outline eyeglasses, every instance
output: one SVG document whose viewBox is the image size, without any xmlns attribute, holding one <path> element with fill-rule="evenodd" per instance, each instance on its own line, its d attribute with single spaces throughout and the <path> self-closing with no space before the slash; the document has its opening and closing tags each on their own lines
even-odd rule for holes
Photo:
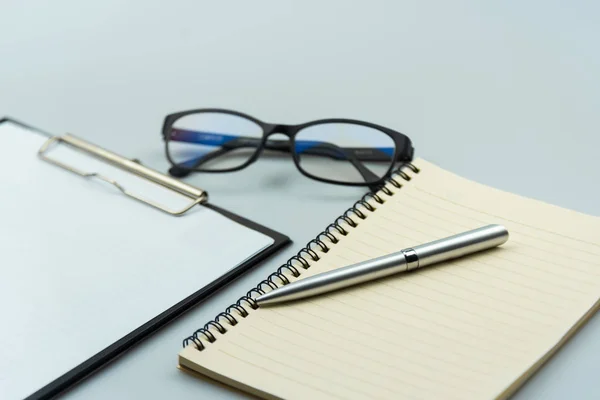
<svg viewBox="0 0 600 400">
<path fill-rule="evenodd" d="M 296 125 L 289 125 L 265 123 L 252 117 L 238 112 L 220 109 L 199 109 L 170 114 L 165 119 L 162 132 L 166 147 L 166 155 L 172 166 L 168 173 L 177 177 L 183 177 L 192 172 L 228 172 L 240 170 L 255 162 L 264 150 L 291 153 L 294 163 L 303 175 L 323 182 L 353 186 L 376 186 L 382 184 L 398 164 L 411 161 L 414 151 L 410 138 L 398 132 L 372 123 L 348 119 L 324 119 Z M 277 133 L 285 135 L 287 139 L 270 138 Z"/>
</svg>

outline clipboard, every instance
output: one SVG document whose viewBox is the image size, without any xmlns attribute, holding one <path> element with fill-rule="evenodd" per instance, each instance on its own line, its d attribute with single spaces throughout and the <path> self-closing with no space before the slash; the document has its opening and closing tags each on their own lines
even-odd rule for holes
<svg viewBox="0 0 600 400">
<path fill-rule="evenodd" d="M 5 123 L 15 124 L 44 135 L 48 138 L 38 152 L 38 157 L 49 164 L 48 168 L 59 167 L 83 179 L 96 179 L 108 184 L 120 193 L 143 206 L 154 208 L 156 213 L 167 213 L 169 218 L 180 218 L 198 206 L 209 208 L 239 224 L 270 237 L 274 240 L 271 245 L 250 257 L 229 271 L 157 315 L 99 352 L 29 395 L 27 399 L 47 399 L 55 396 L 96 371 L 161 328 L 198 304 L 225 286 L 262 261 L 266 259 L 290 243 L 290 239 L 286 236 L 219 207 L 208 202 L 208 193 L 204 190 L 177 180 L 145 166 L 136 160 L 131 160 L 72 135 L 55 136 L 11 118 L 0 118 L 0 126 Z M 190 202 L 182 208 L 174 209 L 156 202 L 130 190 L 112 177 L 95 172 L 82 170 L 53 157 L 50 149 L 56 146 L 70 146 L 94 158 L 118 167 L 123 170 L 153 182 L 188 198 Z"/>
</svg>

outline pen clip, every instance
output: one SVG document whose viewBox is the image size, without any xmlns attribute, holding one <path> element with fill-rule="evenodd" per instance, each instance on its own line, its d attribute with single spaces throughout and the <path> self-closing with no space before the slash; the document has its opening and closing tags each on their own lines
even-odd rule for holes
<svg viewBox="0 0 600 400">
<path fill-rule="evenodd" d="M 38 151 L 38 157 L 43 160 L 87 179 L 98 179 L 111 185 L 127 196 L 159 210 L 174 216 L 181 216 L 193 207 L 208 200 L 205 192 L 195 188 L 192 188 L 185 193 L 188 197 L 192 197 L 192 201 L 180 210 L 172 210 L 158 203 L 131 192 L 115 180 L 105 176 L 96 172 L 86 172 L 53 158 L 49 157 L 47 153 L 51 146 L 56 143 L 66 143 L 98 157 L 106 161 L 110 161 L 114 164 L 121 166 L 121 157 L 107 152 L 110 155 L 116 156 L 111 159 L 103 157 L 100 152 L 106 150 L 98 148 L 98 151 L 90 151 L 92 145 L 88 143 L 69 135 L 64 137 L 56 136 L 49 138 Z M 137 161 L 126 160 L 139 165 L 142 171 L 149 168 L 143 166 Z M 158 182 L 154 182 L 172 190 L 174 189 Z M 80 140 L 86 147 L 77 145 Z M 144 177 L 140 171 L 136 171 L 138 175 Z M 150 170 L 154 175 L 158 172 Z M 153 179 L 147 179 L 151 181 L 156 181 Z"/>
</svg>

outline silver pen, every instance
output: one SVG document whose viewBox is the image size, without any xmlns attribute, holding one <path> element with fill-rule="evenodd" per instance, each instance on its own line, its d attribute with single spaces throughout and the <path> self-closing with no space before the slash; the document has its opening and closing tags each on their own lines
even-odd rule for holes
<svg viewBox="0 0 600 400">
<path fill-rule="evenodd" d="M 309 277 L 278 288 L 261 296 L 256 299 L 259 305 L 270 305 L 304 298 L 336 290 L 387 276 L 420 268 L 495 247 L 503 244 L 508 240 L 509 234 L 505 227 L 500 225 L 490 225 L 483 227 L 431 242 L 402 250 L 398 252 Z"/>
</svg>

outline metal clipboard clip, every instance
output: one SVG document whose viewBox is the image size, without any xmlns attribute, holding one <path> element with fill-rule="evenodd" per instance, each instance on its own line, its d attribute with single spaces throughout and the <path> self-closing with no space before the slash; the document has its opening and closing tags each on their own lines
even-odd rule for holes
<svg viewBox="0 0 600 400">
<path fill-rule="evenodd" d="M 193 207 L 208 200 L 208 195 L 205 191 L 175 179 L 145 166 L 141 164 L 137 161 L 131 160 L 114 153 L 69 134 L 62 136 L 55 136 L 48 139 L 38 151 L 38 157 L 45 161 L 74 173 L 85 178 L 95 178 L 110 184 L 117 188 L 120 192 L 129 197 L 172 215 L 177 216 L 181 216 Z M 86 172 L 68 165 L 56 159 L 50 157 L 46 154 L 53 144 L 58 144 L 62 142 L 117 167 L 179 193 L 193 200 L 181 210 L 172 210 L 162 205 L 129 191 L 115 180 L 95 172 Z"/>
</svg>

